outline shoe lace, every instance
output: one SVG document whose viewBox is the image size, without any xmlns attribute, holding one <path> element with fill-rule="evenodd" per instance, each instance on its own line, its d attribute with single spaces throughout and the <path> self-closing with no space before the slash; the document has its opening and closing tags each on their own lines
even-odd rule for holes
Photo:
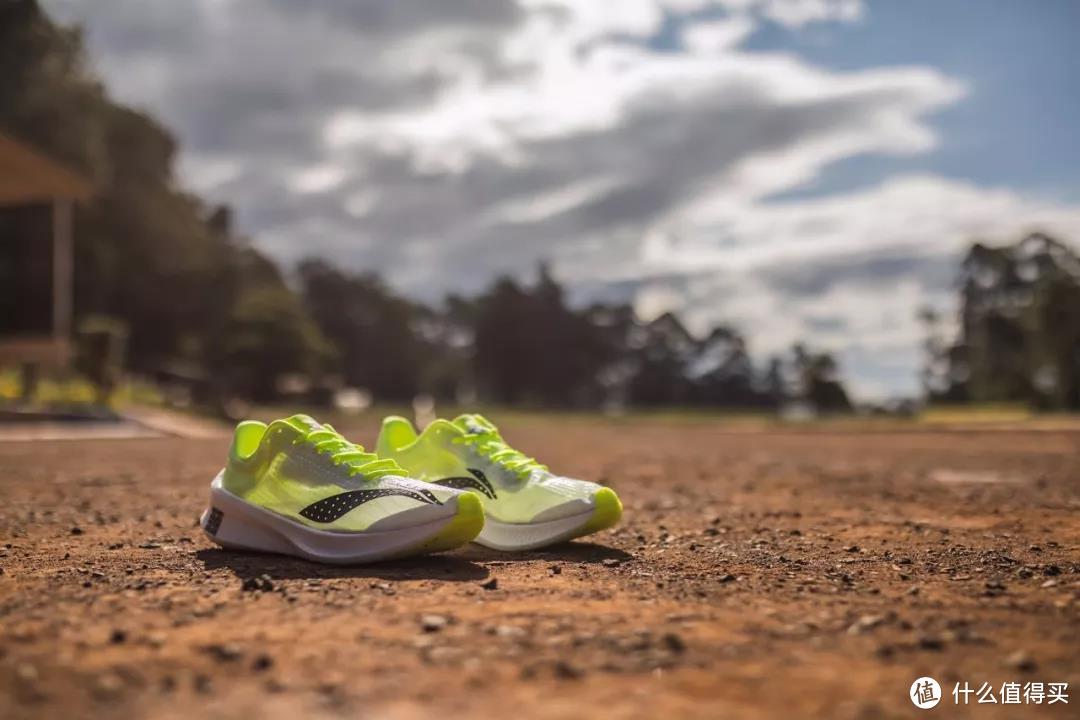
<svg viewBox="0 0 1080 720">
<path fill-rule="evenodd" d="M 335 465 L 345 466 L 350 476 L 361 475 L 373 480 L 386 475 L 405 475 L 404 470 L 392 459 L 379 457 L 374 453 L 365 451 L 363 447 L 347 440 L 329 425 L 324 425 L 299 432 L 293 443 L 298 445 L 306 443 L 314 447 L 317 452 L 327 455 Z"/>
<path fill-rule="evenodd" d="M 506 443 L 493 425 L 482 417 L 472 416 L 464 434 L 453 439 L 452 442 L 472 446 L 478 454 L 503 467 L 521 479 L 525 479 L 535 471 L 547 471 L 547 466 L 517 450 Z"/>
</svg>

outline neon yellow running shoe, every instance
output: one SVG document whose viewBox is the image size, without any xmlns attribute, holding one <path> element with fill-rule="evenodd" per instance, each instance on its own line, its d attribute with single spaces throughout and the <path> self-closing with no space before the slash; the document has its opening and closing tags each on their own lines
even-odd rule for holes
<svg viewBox="0 0 1080 720">
<path fill-rule="evenodd" d="M 405 477 L 405 472 L 391 459 L 383 459 L 346 440 L 329 425 L 322 425 L 304 414 L 266 424 L 250 421 L 240 423 L 236 428 L 226 467 L 212 480 L 209 505 L 200 522 L 208 537 L 223 547 L 294 555 L 321 562 L 350 564 L 450 549 L 467 543 L 478 534 L 484 522 L 481 502 L 473 495 L 448 487 L 436 486 Z"/>
<path fill-rule="evenodd" d="M 484 505 L 485 525 L 475 542 L 500 550 L 523 550 L 537 548 L 613 527 L 621 517 L 622 505 L 613 490 L 594 483 L 556 476 L 543 465 L 506 444 L 493 424 L 478 414 L 465 414 L 452 421 L 435 420 L 418 436 L 409 420 L 394 416 L 384 419 L 377 445 L 378 456 L 393 459 L 412 476 L 437 485 L 470 491 L 480 498 Z"/>
</svg>

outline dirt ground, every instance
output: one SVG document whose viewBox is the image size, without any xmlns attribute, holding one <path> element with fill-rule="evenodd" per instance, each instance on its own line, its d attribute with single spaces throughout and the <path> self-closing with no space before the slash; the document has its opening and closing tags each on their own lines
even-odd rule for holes
<svg viewBox="0 0 1080 720">
<path fill-rule="evenodd" d="M 504 424 L 504 436 L 558 471 L 607 483 L 618 490 L 627 508 L 621 526 L 583 541 L 514 556 L 474 547 L 444 555 L 356 568 L 325 567 L 298 560 L 217 550 L 196 527 L 209 480 L 221 465 L 226 439 L 0 442 L 0 717 L 246 718 L 337 717 L 887 718 L 892 717 L 1076 717 L 1080 699 L 1080 433 L 1065 430 L 860 432 L 828 430 L 741 431 L 718 423 L 521 418 Z M 1005 681 L 1069 682 L 1069 705 L 953 705 L 955 683 L 998 687 Z M 908 699 L 910 683 L 923 674 L 938 679 L 946 696 L 935 710 L 919 711 Z M 371 444 L 374 422 L 350 428 L 355 439 Z"/>
</svg>

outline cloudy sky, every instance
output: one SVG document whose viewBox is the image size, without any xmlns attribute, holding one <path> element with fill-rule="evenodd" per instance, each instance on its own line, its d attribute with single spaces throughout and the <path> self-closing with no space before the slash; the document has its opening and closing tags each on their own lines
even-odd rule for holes
<svg viewBox="0 0 1080 720">
<path fill-rule="evenodd" d="M 239 229 L 286 263 L 316 253 L 355 268 L 377 268 L 400 290 L 424 299 L 481 288 L 497 273 L 528 274 L 545 257 L 578 298 L 631 300 L 645 317 L 678 309 L 699 332 L 720 321 L 741 326 L 759 357 L 800 338 L 836 351 L 856 392 L 868 398 L 915 392 L 920 331 L 914 313 L 926 302 L 947 303 L 957 257 L 969 239 L 1006 240 L 1038 227 L 1080 242 L 1080 144 L 1076 140 L 1079 4 L 1070 0 L 904 0 L 274 0 L 44 0 L 59 19 L 84 25 L 93 63 L 117 98 L 154 112 L 182 139 L 181 180 L 211 200 L 235 206 Z"/>
</svg>

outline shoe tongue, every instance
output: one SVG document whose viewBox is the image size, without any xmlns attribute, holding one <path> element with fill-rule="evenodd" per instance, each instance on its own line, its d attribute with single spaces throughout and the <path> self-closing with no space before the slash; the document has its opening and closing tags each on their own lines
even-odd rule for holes
<svg viewBox="0 0 1080 720">
<path fill-rule="evenodd" d="M 299 431 L 304 432 L 323 428 L 323 426 L 310 416 L 305 414 L 296 414 L 282 421 Z"/>
<path fill-rule="evenodd" d="M 461 414 L 452 421 L 452 424 L 466 434 L 475 435 L 490 433 L 497 433 L 495 426 L 478 414 Z"/>
</svg>

